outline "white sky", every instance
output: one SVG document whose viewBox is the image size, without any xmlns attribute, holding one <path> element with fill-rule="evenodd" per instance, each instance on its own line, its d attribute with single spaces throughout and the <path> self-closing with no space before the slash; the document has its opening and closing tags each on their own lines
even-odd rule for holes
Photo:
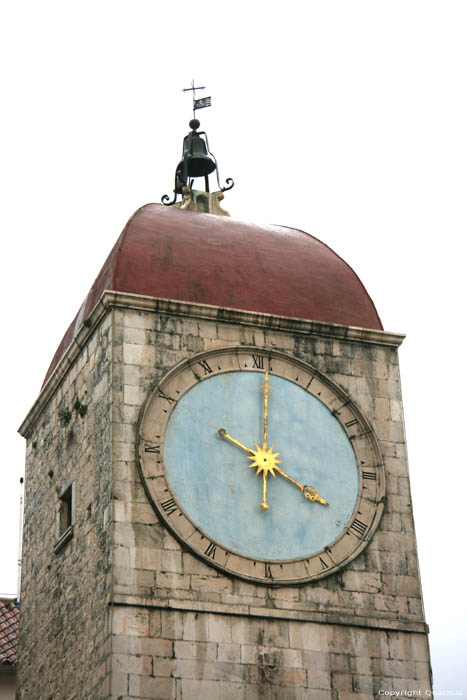
<svg viewBox="0 0 467 700">
<path fill-rule="evenodd" d="M 294 226 L 312 233 L 334 249 L 356 270 L 376 304 L 386 330 L 408 334 L 400 352 L 412 489 L 427 619 L 431 628 L 432 663 L 437 691 L 466 690 L 465 513 L 467 460 L 464 446 L 465 350 L 464 238 L 466 233 L 467 137 L 467 1 L 351 0 L 225 3 L 208 1 L 167 3 L 145 0 L 17 1 L 3 4 L 0 16 L 1 106 L 0 198 L 2 231 L 2 453 L 0 520 L 2 536 L 1 593 L 16 593 L 19 478 L 23 473 L 24 443 L 15 432 L 35 400 L 52 355 L 127 219 L 137 207 L 172 193 L 174 172 L 190 116 L 190 97 L 180 92 L 195 78 L 212 97 L 213 107 L 198 113 L 220 167 L 221 178 L 234 177 L 236 187 L 226 195 L 225 206 L 235 218 Z"/>
</svg>

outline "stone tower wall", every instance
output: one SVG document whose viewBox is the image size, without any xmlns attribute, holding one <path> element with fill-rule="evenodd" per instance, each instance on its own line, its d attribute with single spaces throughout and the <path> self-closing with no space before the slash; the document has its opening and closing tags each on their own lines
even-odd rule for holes
<svg viewBox="0 0 467 700">
<path fill-rule="evenodd" d="M 103 699 L 246 700 L 361 700 L 377 696 L 378 691 L 430 689 L 430 666 L 420 587 L 407 466 L 397 352 L 400 338 L 382 333 L 106 292 L 86 331 L 62 361 L 59 370 L 75 357 L 45 409 L 31 412 L 29 422 L 23 620 L 21 644 L 26 661 L 19 677 L 25 700 L 89 698 Z M 163 375 L 179 362 L 196 353 L 230 345 L 274 348 L 318 367 L 349 392 L 376 429 L 386 465 L 386 506 L 380 525 L 368 547 L 341 572 L 305 586 L 272 588 L 226 577 L 191 554 L 161 525 L 144 492 L 135 460 L 136 429 L 142 406 Z M 76 482 L 76 511 L 74 536 L 57 555 L 50 537 L 57 501 L 56 487 L 72 477 Z M 40 696 L 31 691 L 44 668 L 47 687 Z M 66 427 L 60 419 L 60 409 L 69 407 L 73 416 Z M 73 408 L 75 397 L 89 406 L 83 417 Z M 47 470 L 55 463 L 53 486 Z M 40 621 L 39 635 L 31 628 Z M 55 596 L 54 608 L 47 604 Z"/>
<path fill-rule="evenodd" d="M 34 406 L 27 433 L 24 526 L 18 678 L 19 698 L 26 700 L 64 700 L 105 697 L 100 690 L 109 671 L 107 660 L 109 647 L 108 630 L 111 566 L 111 377 L 112 365 L 111 320 L 110 315 L 90 336 L 82 351 L 78 349 L 76 361 L 68 372 L 63 364 L 58 371 L 64 375 L 44 409 Z M 72 536 L 61 547 L 57 547 L 59 536 L 57 520 L 61 492 L 72 485 Z"/>
</svg>

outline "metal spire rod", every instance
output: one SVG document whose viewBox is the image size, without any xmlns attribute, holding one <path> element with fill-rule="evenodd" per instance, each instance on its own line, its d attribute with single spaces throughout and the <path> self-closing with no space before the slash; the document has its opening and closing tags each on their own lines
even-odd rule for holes
<svg viewBox="0 0 467 700">
<path fill-rule="evenodd" d="M 193 116 L 195 119 L 195 109 L 196 111 L 195 102 L 195 96 L 196 90 L 203 90 L 207 88 L 204 86 L 200 86 L 196 87 L 194 79 L 192 79 L 192 83 L 190 88 L 185 88 L 181 90 L 185 92 L 190 91 L 192 91 L 193 95 L 192 94 L 193 102 Z"/>
</svg>

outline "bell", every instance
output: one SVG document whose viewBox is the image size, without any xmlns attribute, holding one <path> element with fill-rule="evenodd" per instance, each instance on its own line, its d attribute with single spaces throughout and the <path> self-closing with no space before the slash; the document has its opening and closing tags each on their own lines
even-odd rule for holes
<svg viewBox="0 0 467 700">
<path fill-rule="evenodd" d="M 199 126 L 199 121 L 195 119 L 190 121 L 190 126 L 193 130 L 184 138 L 183 147 L 183 157 L 177 168 L 177 173 L 183 176 L 190 177 L 204 177 L 213 172 L 216 168 L 216 162 L 208 153 L 206 143 L 202 137 L 195 131 Z"/>
<path fill-rule="evenodd" d="M 200 177 L 208 175 L 215 170 L 216 164 L 208 154 L 206 145 L 204 140 L 196 132 L 188 135 L 184 140 L 184 159 L 187 158 L 187 175 L 190 177 Z"/>
<path fill-rule="evenodd" d="M 209 175 L 215 171 L 217 176 L 217 182 L 219 189 L 223 192 L 233 187 L 233 180 L 229 178 L 226 186 L 222 188 L 219 181 L 218 166 L 215 158 L 209 149 L 209 145 L 206 133 L 197 131 L 200 126 L 200 122 L 194 117 L 189 123 L 191 130 L 183 141 L 183 147 L 182 158 L 176 169 L 175 178 L 174 197 L 171 202 L 169 195 L 164 195 L 161 200 L 164 205 L 169 206 L 175 205 L 177 201 L 177 195 L 185 195 L 185 187 L 191 192 L 194 178 L 204 177 L 204 187 L 206 192 L 209 193 Z"/>
</svg>

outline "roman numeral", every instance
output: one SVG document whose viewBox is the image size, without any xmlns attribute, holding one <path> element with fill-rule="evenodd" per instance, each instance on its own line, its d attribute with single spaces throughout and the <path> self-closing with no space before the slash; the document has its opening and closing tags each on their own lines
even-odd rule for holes
<svg viewBox="0 0 467 700">
<path fill-rule="evenodd" d="M 270 564 L 266 563 L 265 564 L 265 578 L 269 578 L 272 579 L 273 577 Z"/>
<path fill-rule="evenodd" d="M 306 388 L 307 391 L 308 389 L 315 377 L 315 375 L 312 375 L 305 388 Z"/>
<path fill-rule="evenodd" d="M 372 480 L 376 480 L 376 473 L 374 472 L 362 471 L 362 475 L 363 479 Z"/>
<path fill-rule="evenodd" d="M 334 416 L 339 416 L 342 409 L 347 406 L 350 402 L 350 399 L 348 399 L 337 409 L 333 409 L 332 413 L 333 413 Z"/>
<path fill-rule="evenodd" d="M 164 511 L 167 515 L 170 515 L 177 510 L 177 506 L 173 498 L 170 498 L 160 504 Z"/>
<path fill-rule="evenodd" d="M 165 399 L 169 404 L 176 403 L 176 400 L 173 398 L 166 395 L 163 391 L 159 389 L 158 392 L 158 396 L 161 398 Z"/>
<path fill-rule="evenodd" d="M 253 366 L 253 368 L 264 369 L 264 356 L 260 355 L 256 355 L 252 354 Z"/>
<path fill-rule="evenodd" d="M 319 558 L 321 565 L 322 569 L 324 570 L 328 568 L 329 568 L 328 565 L 325 560 L 321 557 L 319 557 Z"/>
<path fill-rule="evenodd" d="M 356 418 L 345 423 L 345 425 L 348 429 L 349 428 L 357 424 L 358 424 L 358 420 Z"/>
<path fill-rule="evenodd" d="M 357 519 L 355 519 L 350 527 L 350 529 L 352 529 L 358 534 L 362 536 L 366 533 L 367 525 Z"/>
<path fill-rule="evenodd" d="M 144 448 L 145 453 L 151 453 L 160 455 L 160 445 L 146 445 Z"/>
<path fill-rule="evenodd" d="M 206 360 L 202 360 L 204 361 L 200 361 L 199 363 L 202 367 L 204 370 L 204 375 L 209 374 L 213 372 L 212 368 L 211 368 Z"/>
<path fill-rule="evenodd" d="M 215 558 L 216 550 L 216 546 L 215 544 L 211 542 L 205 551 L 205 553 L 206 555 L 214 560 Z"/>
</svg>

